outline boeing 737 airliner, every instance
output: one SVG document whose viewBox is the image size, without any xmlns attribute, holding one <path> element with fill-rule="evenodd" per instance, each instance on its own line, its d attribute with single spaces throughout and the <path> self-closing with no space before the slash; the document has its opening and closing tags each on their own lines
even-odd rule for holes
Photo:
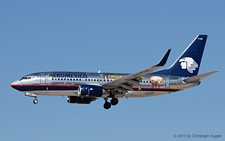
<svg viewBox="0 0 225 141">
<path fill-rule="evenodd" d="M 105 109 L 109 109 L 113 105 L 118 105 L 118 98 L 130 98 L 154 96 L 175 92 L 196 86 L 200 84 L 201 80 L 212 74 L 216 73 L 218 71 L 213 71 L 199 75 L 198 74 L 205 45 L 207 39 L 207 35 L 198 35 L 170 67 L 161 71 L 153 72 L 157 69 L 165 65 L 169 56 L 171 50 L 170 48 L 159 62 L 159 63 L 141 71 L 132 74 L 120 73 L 105 73 L 97 72 L 99 73 L 81 72 L 44 72 L 34 73 L 27 75 L 16 81 L 11 84 L 12 87 L 17 90 L 23 92 L 27 96 L 34 97 L 33 103 L 38 104 L 37 95 L 60 96 L 68 96 L 67 100 L 69 104 L 70 103 L 85 104 L 89 104 L 99 98 L 104 98 L 105 101 L 104 106 Z M 110 102 L 107 101 L 111 98 Z"/>
</svg>

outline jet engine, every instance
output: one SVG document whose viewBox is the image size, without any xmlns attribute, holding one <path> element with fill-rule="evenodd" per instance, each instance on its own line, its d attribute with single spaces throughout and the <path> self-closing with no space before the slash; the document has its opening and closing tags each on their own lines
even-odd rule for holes
<svg viewBox="0 0 225 141">
<path fill-rule="evenodd" d="M 93 85 L 79 85 L 78 91 L 78 95 L 82 97 L 83 96 L 97 97 L 101 97 L 103 93 L 103 90 L 101 86 Z"/>
<path fill-rule="evenodd" d="M 67 101 L 69 103 L 83 104 L 89 104 L 93 101 L 97 99 L 93 98 L 85 98 L 74 96 L 68 96 Z"/>
</svg>

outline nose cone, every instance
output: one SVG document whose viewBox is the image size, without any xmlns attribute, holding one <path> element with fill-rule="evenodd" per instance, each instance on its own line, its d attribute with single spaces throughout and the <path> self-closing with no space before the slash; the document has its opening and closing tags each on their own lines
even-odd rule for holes
<svg viewBox="0 0 225 141">
<path fill-rule="evenodd" d="M 19 90 L 19 85 L 20 87 L 19 82 L 20 81 L 16 81 L 12 83 L 11 86 L 13 88 L 17 90 Z"/>
</svg>

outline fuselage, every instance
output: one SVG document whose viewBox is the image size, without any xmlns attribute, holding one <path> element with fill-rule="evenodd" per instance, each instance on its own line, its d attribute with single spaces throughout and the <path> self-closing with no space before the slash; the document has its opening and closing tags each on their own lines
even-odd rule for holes
<svg viewBox="0 0 225 141">
<path fill-rule="evenodd" d="M 128 73 L 106 73 L 72 72 L 38 72 L 40 73 L 35 73 L 27 75 L 16 81 L 11 84 L 12 87 L 22 92 L 26 93 L 30 93 L 38 95 L 48 95 L 69 96 L 78 96 L 78 87 L 83 84 L 88 85 L 94 85 L 101 86 L 106 83 L 111 82 L 129 75 Z M 139 82 L 139 85 L 133 85 L 131 90 L 127 89 L 125 96 L 128 97 L 141 97 L 158 95 L 173 92 L 180 91 L 193 85 L 191 84 L 187 84 L 182 81 L 183 77 L 176 76 L 148 74 L 141 79 L 143 80 Z M 104 91 L 102 97 L 106 97 L 110 94 L 106 91 Z M 116 95 L 116 97 L 123 97 L 120 95 Z"/>
</svg>

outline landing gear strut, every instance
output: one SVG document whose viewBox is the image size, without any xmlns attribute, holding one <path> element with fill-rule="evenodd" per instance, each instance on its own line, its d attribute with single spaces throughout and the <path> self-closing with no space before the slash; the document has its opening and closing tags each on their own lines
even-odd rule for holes
<svg viewBox="0 0 225 141">
<path fill-rule="evenodd" d="M 39 103 L 38 102 L 37 96 L 34 96 L 34 98 L 33 103 L 35 104 Z"/>
</svg>

